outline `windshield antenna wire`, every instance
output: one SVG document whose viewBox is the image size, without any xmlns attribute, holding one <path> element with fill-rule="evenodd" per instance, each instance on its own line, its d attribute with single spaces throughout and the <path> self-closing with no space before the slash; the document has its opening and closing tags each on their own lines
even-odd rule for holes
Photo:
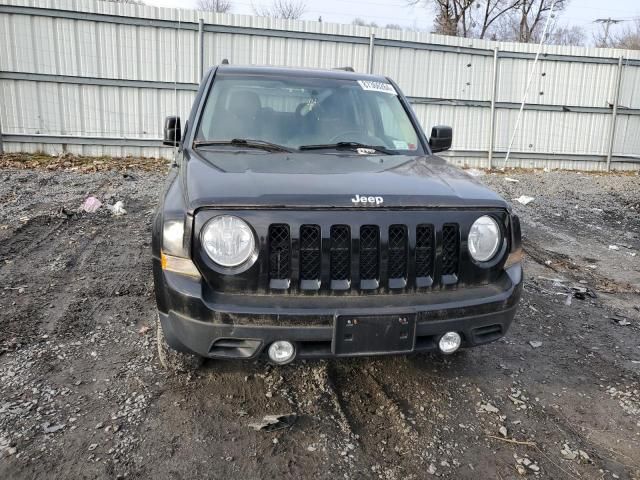
<svg viewBox="0 0 640 480">
<path fill-rule="evenodd" d="M 519 111 L 517 118 L 516 123 L 504 160 L 501 170 L 504 171 L 509 160 L 511 152 L 520 124 L 524 108 L 533 79 L 544 42 L 546 38 L 551 19 L 553 15 L 554 8 L 557 0 L 553 0 L 547 17 L 542 35 L 538 47 L 534 61 L 529 76 L 527 84 Z"/>
</svg>

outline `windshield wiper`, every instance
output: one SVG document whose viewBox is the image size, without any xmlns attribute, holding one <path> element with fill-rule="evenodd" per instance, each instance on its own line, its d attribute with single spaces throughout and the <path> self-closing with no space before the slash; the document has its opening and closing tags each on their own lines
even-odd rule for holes
<svg viewBox="0 0 640 480">
<path fill-rule="evenodd" d="M 372 150 L 386 154 L 391 155 L 395 154 L 394 152 L 388 149 L 383 146 L 369 145 L 357 142 L 349 141 L 344 141 L 331 144 L 304 145 L 299 147 L 299 150 L 310 150 L 333 149 L 355 149 L 359 148 Z"/>
<path fill-rule="evenodd" d="M 261 149 L 274 152 L 292 152 L 292 150 L 284 146 L 261 140 L 236 138 L 231 140 L 195 141 L 194 144 L 194 148 L 205 146 L 225 145 L 238 146 Z"/>
</svg>

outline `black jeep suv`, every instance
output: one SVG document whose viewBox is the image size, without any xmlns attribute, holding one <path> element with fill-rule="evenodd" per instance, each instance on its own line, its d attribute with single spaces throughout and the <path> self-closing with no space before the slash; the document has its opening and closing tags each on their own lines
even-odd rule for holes
<svg viewBox="0 0 640 480">
<path fill-rule="evenodd" d="M 222 65 L 210 70 L 202 82 L 184 129 L 178 117 L 166 118 L 164 144 L 178 146 L 177 158 L 155 218 L 153 229 L 153 268 L 159 321 L 157 330 L 160 358 L 164 365 L 180 369 L 195 367 L 204 357 L 219 359 L 251 359 L 263 354 L 281 365 L 298 358 L 406 353 L 433 350 L 449 353 L 502 338 L 513 319 L 522 286 L 520 226 L 505 200 L 432 153 L 450 148 L 452 135 L 450 127 L 435 127 L 427 140 L 408 102 L 392 79 L 338 70 L 323 71 Z"/>
</svg>

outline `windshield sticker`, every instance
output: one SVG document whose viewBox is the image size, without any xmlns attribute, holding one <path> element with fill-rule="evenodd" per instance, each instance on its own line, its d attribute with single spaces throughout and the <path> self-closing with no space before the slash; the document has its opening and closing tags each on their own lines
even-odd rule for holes
<svg viewBox="0 0 640 480">
<path fill-rule="evenodd" d="M 409 150 L 409 146 L 407 142 L 398 140 L 393 140 L 394 148 L 397 150 Z"/>
<path fill-rule="evenodd" d="M 358 80 L 358 84 L 360 85 L 363 90 L 381 92 L 394 95 L 397 95 L 397 93 L 392 85 L 384 82 L 372 81 Z"/>
<path fill-rule="evenodd" d="M 375 149 L 365 148 L 357 148 L 356 150 L 358 154 L 363 155 L 372 155 L 376 153 L 376 151 Z"/>
</svg>

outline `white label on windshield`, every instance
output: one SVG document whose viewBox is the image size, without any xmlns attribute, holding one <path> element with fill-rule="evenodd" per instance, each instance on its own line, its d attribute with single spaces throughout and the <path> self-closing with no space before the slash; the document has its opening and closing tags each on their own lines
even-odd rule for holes
<svg viewBox="0 0 640 480">
<path fill-rule="evenodd" d="M 390 94 L 397 95 L 397 93 L 392 85 L 388 83 L 383 82 L 362 80 L 358 80 L 359 84 L 363 90 L 381 92 Z"/>
<path fill-rule="evenodd" d="M 408 143 L 404 141 L 394 140 L 393 139 L 393 143 L 396 150 L 407 150 L 410 148 L 409 147 Z"/>
</svg>

